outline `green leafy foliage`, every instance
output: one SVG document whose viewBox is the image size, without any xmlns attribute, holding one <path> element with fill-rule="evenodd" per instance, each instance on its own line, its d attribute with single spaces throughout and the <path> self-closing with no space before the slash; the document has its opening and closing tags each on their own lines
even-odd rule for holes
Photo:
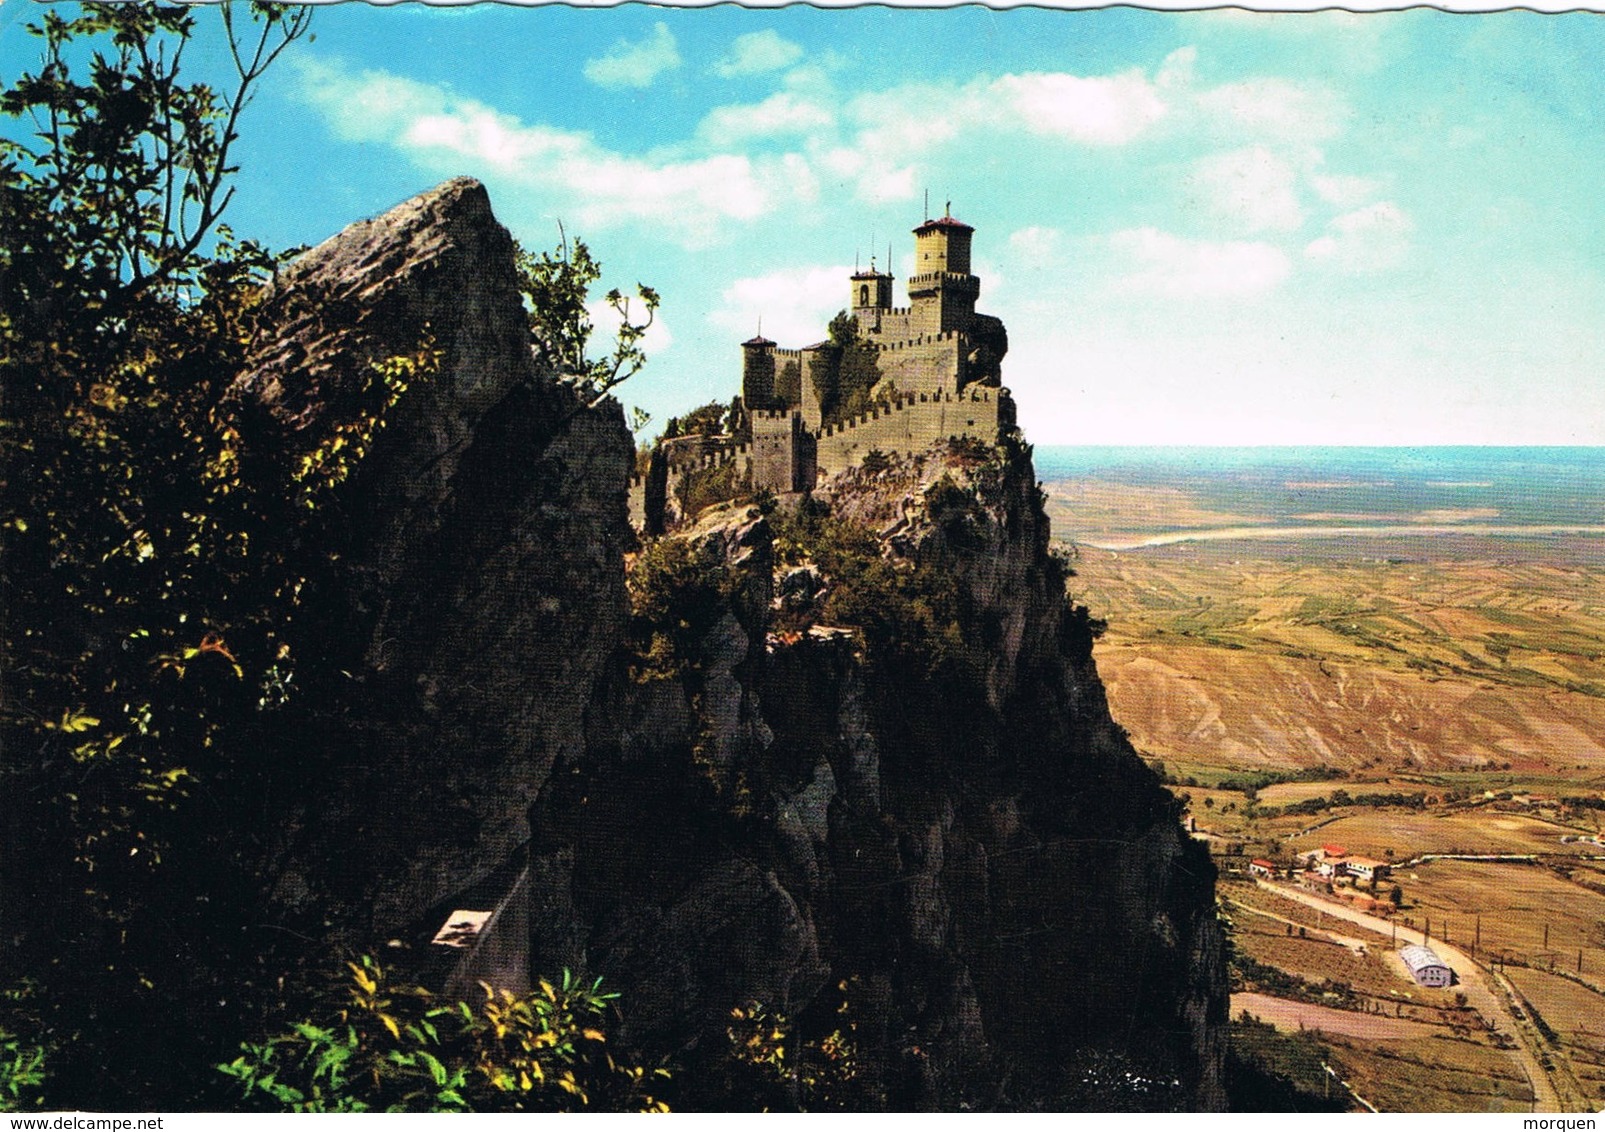
<svg viewBox="0 0 1605 1132">
<path fill-rule="evenodd" d="M 739 500 L 747 495 L 747 484 L 736 462 L 730 461 L 713 467 L 692 469 L 683 474 L 678 494 L 685 515 L 693 517 L 709 506 Z"/>
<path fill-rule="evenodd" d="M 697 407 L 681 417 L 670 418 L 665 428 L 664 439 L 670 439 L 682 436 L 718 436 L 733 431 L 734 405 L 716 401 Z"/>
<path fill-rule="evenodd" d="M 49 1052 L 38 1040 L 23 1036 L 25 1032 L 37 1034 L 40 1028 L 37 1015 L 33 1009 L 33 985 L 26 983 L 0 992 L 0 1112 L 21 1112 L 43 1107 Z"/>
<path fill-rule="evenodd" d="M 331 601 L 353 520 L 351 487 L 403 395 L 432 377 L 439 360 L 424 327 L 415 350 L 342 377 L 339 401 L 290 441 L 268 441 L 230 390 L 259 331 L 263 287 L 280 260 L 225 228 L 240 121 L 262 74 L 308 29 L 309 9 L 86 4 L 73 19 L 47 7 L 32 27 L 43 62 L 0 92 L 0 111 L 22 122 L 0 146 L 0 504 L 0 599 L 0 902 L 8 915 L 0 968 L 40 975 L 26 1026 L 0 1011 L 0 1097 L 62 1109 L 215 1107 L 223 1079 L 200 1071 L 239 1043 L 242 1018 L 298 1015 L 311 936 L 263 917 L 263 868 L 277 835 L 266 815 L 310 773 L 337 758 L 338 719 L 349 704 L 355 642 Z M 643 320 L 612 295 L 625 327 L 610 358 L 586 363 L 585 289 L 600 270 L 582 244 L 530 264 L 538 344 L 575 385 L 598 397 L 636 370 L 657 295 L 642 287 Z M 348 1027 L 307 1024 L 253 1080 L 299 1089 L 301 1105 L 338 1109 L 346 1095 L 383 1108 L 393 1100 L 354 1085 L 367 1026 L 397 1041 L 372 1004 L 352 1000 Z M 560 1007 L 580 1016 L 594 990 L 566 986 L 541 1000 L 486 1003 L 460 1033 L 544 1034 L 535 1018 Z M 190 81 L 182 66 L 197 21 L 221 19 L 236 71 L 227 89 Z M 449 1108 L 452 1076 L 437 1081 L 433 1045 L 386 1047 L 402 1089 Z M 582 1035 L 572 1050 L 576 1067 L 607 1063 L 604 1046 Z"/>
<path fill-rule="evenodd" d="M 264 70 L 308 29 L 308 11 L 254 4 L 249 19 L 228 6 L 204 16 L 184 7 L 90 3 L 73 19 L 47 9 L 30 29 L 42 45 L 42 65 L 0 92 L 0 111 L 34 125 L 0 153 L 0 456 L 9 472 L 0 488 L 4 599 L 0 753 L 0 898 L 9 913 L 3 965 L 40 974 L 30 1038 L 11 1052 L 12 1079 L 34 1080 L 46 1051 L 50 1107 L 170 1107 L 197 1102 L 195 1065 L 210 1063 L 210 1045 L 238 1025 L 239 1002 L 273 999 L 240 926 L 260 920 L 253 837 L 236 819 L 263 795 L 284 752 L 283 712 L 341 661 L 307 603 L 329 574 L 344 526 L 342 494 L 400 395 L 435 367 L 429 343 L 360 375 L 350 403 L 293 451 L 256 449 L 228 387 L 242 368 L 274 257 L 222 227 L 240 118 Z M 196 19 L 220 18 L 237 70 L 230 90 L 187 81 L 180 68 Z"/>
<path fill-rule="evenodd" d="M 627 580 L 631 609 L 629 632 L 632 659 L 631 675 L 637 682 L 683 677 L 695 665 L 698 649 L 715 622 L 728 610 L 732 583 L 715 544 L 666 537 L 650 543 L 635 560 Z"/>
<path fill-rule="evenodd" d="M 874 1086 L 860 1055 L 859 1025 L 852 997 L 859 990 L 856 979 L 843 979 L 837 984 L 836 1009 L 808 1024 L 754 1001 L 732 1008 L 726 1030 L 728 1045 L 724 1068 L 726 1094 L 763 1111 L 872 1111 L 884 1107 L 885 1099 Z"/>
<path fill-rule="evenodd" d="M 780 366 L 775 378 L 774 392 L 776 400 L 788 405 L 798 405 L 801 399 L 801 366 L 796 360 L 787 360 Z"/>
<path fill-rule="evenodd" d="M 843 309 L 829 323 L 829 341 L 840 350 L 834 387 L 822 407 L 826 423 L 834 423 L 865 413 L 870 407 L 870 394 L 880 378 L 876 352 L 861 335 L 856 318 Z"/>
<path fill-rule="evenodd" d="M 42 1105 L 42 1089 L 45 1079 L 45 1051 L 38 1045 L 26 1042 L 0 1029 L 0 1111 L 10 1112 L 23 1111 Z"/>
<path fill-rule="evenodd" d="M 823 573 L 830 587 L 810 619 L 826 625 L 852 627 L 860 630 L 871 663 L 919 679 L 936 681 L 959 695 L 974 696 L 983 655 L 973 634 L 966 631 L 972 613 L 955 579 L 930 565 L 884 555 L 877 533 L 861 523 L 832 515 L 824 504 L 809 501 L 792 513 L 774 515 L 777 558 L 787 564 L 815 563 Z M 933 510 L 953 502 L 927 494 L 927 503 Z M 931 489 L 939 497 L 959 489 L 948 483 Z M 778 631 L 802 627 L 777 624 Z M 965 494 L 959 506 L 974 502 Z"/>
<path fill-rule="evenodd" d="M 64 360 L 132 312 L 136 301 L 188 285 L 213 266 L 202 254 L 233 194 L 228 182 L 238 123 L 261 75 L 309 27 L 309 9 L 252 4 L 253 27 L 245 29 L 227 4 L 220 10 L 238 79 L 232 91 L 221 93 L 206 84 L 180 82 L 181 62 L 195 18 L 187 7 L 91 3 L 73 20 L 49 9 L 29 29 L 43 44 L 42 65 L 0 94 L 0 113 L 29 118 L 37 128 L 32 142 L 3 142 L 0 194 L 8 227 L 3 299 L 15 328 L 69 329 L 69 319 L 81 319 L 74 335 L 39 338 L 30 351 L 42 360 Z M 76 48 L 81 40 L 95 44 L 86 62 Z"/>
<path fill-rule="evenodd" d="M 519 248 L 515 262 L 529 315 L 532 340 L 540 358 L 595 406 L 615 388 L 638 372 L 647 360 L 641 342 L 654 320 L 661 298 L 653 288 L 639 283 L 633 298 L 614 288 L 604 298 L 620 320 L 612 351 L 603 357 L 590 358 L 589 349 L 595 328 L 587 304 L 590 288 L 601 279 L 602 267 L 582 240 L 569 241 L 565 235 L 555 252 L 530 253 Z"/>
<path fill-rule="evenodd" d="M 297 1112 L 369 1112 L 668 1111 L 650 1091 L 668 1078 L 667 1070 L 618 1064 L 607 1049 L 606 1016 L 616 996 L 602 992 L 600 979 L 587 983 L 565 971 L 559 983 L 542 980 L 528 996 L 486 988 L 482 1004 L 439 1003 L 423 988 L 390 986 L 381 965 L 366 955 L 350 966 L 351 980 L 344 1006 L 327 1019 L 297 1022 L 290 1031 L 262 1042 L 244 1044 L 240 1055 L 217 1070 L 235 1081 L 242 1101 L 252 1108 Z"/>
</svg>

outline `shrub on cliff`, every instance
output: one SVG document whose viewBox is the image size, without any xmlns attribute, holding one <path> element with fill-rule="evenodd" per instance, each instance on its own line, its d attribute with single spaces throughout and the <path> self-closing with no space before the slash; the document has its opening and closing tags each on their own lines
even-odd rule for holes
<svg viewBox="0 0 1605 1132">
<path fill-rule="evenodd" d="M 716 547 L 709 543 L 667 537 L 650 543 L 637 558 L 627 579 L 631 608 L 629 631 L 632 677 L 639 682 L 676 678 L 685 675 L 695 664 L 702 643 L 715 622 L 725 613 L 733 580 L 728 577 Z"/>
<path fill-rule="evenodd" d="M 271 255 L 222 228 L 239 119 L 261 74 L 307 28 L 307 11 L 255 5 L 251 22 L 220 10 L 238 72 L 231 90 L 185 81 L 178 64 L 197 17 L 184 8 L 90 3 L 73 19 L 47 9 L 29 29 L 42 44 L 41 66 L 18 77 L 0 98 L 5 114 L 49 124 L 0 152 L 0 383 L 6 394 L 0 444 L 9 473 L 0 492 L 0 528 L 4 534 L 4 759 L 0 766 L 0 898 L 7 910 L 6 965 L 40 975 L 32 1040 L 51 1051 L 52 1105 L 113 1108 L 175 1087 L 158 1064 L 209 1034 L 205 1009 L 189 1010 L 182 989 L 202 969 L 223 900 L 205 907 L 237 862 L 237 850 L 213 812 L 217 769 L 258 745 L 249 723 L 282 699 L 297 662 L 285 627 L 308 577 L 285 567 L 284 554 L 365 443 L 365 425 L 331 436 L 302 463 L 248 452 L 220 398 L 242 357 Z M 373 374 L 371 407 L 377 415 L 407 374 Z M 163 1027 L 176 1011 L 194 1018 Z"/>
<path fill-rule="evenodd" d="M 240 1055 L 217 1069 L 236 1082 L 241 1102 L 248 1108 L 300 1112 L 406 1112 L 667 1111 L 651 1090 L 668 1077 L 667 1071 L 619 1064 L 607 1050 L 606 1013 L 616 996 L 602 992 L 600 979 L 587 984 L 565 971 L 559 983 L 542 980 L 534 991 L 522 996 L 486 989 L 483 1003 L 439 1003 L 424 988 L 392 986 L 380 964 L 368 956 L 348 965 L 352 976 L 344 1004 L 321 1019 L 299 1021 L 286 1033 L 243 1046 Z"/>
<path fill-rule="evenodd" d="M 591 348 L 595 329 L 588 304 L 590 289 L 601 277 L 602 267 L 583 240 L 569 241 L 565 232 L 557 249 L 534 254 L 519 248 L 516 265 L 530 323 L 531 341 L 543 363 L 584 396 L 591 407 L 598 406 L 610 391 L 639 372 L 647 359 L 641 342 L 654 321 L 660 298 L 654 288 L 638 283 L 634 299 L 613 288 L 604 296 L 618 323 L 611 352 L 597 356 Z M 646 422 L 638 416 L 636 428 Z"/>
<path fill-rule="evenodd" d="M 934 682 L 961 697 L 974 697 L 979 684 L 977 673 L 983 658 L 974 634 L 967 629 L 971 618 L 962 591 L 953 578 L 926 564 L 885 556 L 878 535 L 865 524 L 832 515 L 826 504 L 809 502 L 790 513 L 777 512 L 773 517 L 779 561 L 791 564 L 813 562 L 829 584 L 814 620 L 822 624 L 857 628 L 862 635 L 870 663 L 889 675 Z M 949 480 L 936 490 L 944 507 L 965 507 L 974 500 Z"/>
</svg>

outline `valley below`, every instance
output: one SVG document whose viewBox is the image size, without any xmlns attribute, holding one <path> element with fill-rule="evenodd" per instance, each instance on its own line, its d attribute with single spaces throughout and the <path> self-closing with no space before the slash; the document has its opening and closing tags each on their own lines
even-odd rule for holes
<svg viewBox="0 0 1605 1132">
<path fill-rule="evenodd" d="M 1587 486 L 1544 512 L 1544 497 L 1486 477 L 1294 469 L 1205 471 L 1081 472 L 1046 485 L 1056 541 L 1074 569 L 1071 595 L 1107 626 L 1094 652 L 1114 717 L 1180 800 L 1192 835 L 1208 843 L 1221 871 L 1220 902 L 1233 939 L 1233 1070 L 1283 1089 L 1265 1104 L 1387 1111 L 1596 1111 L 1605 1100 L 1605 540 L 1586 532 Z M 1450 987 L 1418 986 L 1397 949 L 1424 941 L 1456 971 Z M 1340 863 L 1328 878 L 1302 867 L 1326 856 Z M 1343 860 L 1370 864 L 1345 879 Z"/>
</svg>

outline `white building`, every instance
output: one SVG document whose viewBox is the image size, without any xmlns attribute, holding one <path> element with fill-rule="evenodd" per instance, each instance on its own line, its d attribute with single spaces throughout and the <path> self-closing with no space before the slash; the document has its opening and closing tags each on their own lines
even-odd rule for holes
<svg viewBox="0 0 1605 1132">
<path fill-rule="evenodd" d="M 1390 867 L 1387 862 L 1355 855 L 1349 857 L 1341 863 L 1344 871 L 1361 881 L 1381 880 L 1389 874 Z"/>
<path fill-rule="evenodd" d="M 1418 984 L 1427 987 L 1447 987 L 1453 984 L 1455 979 L 1454 972 L 1430 947 L 1423 945 L 1408 945 L 1400 949 L 1399 955 Z"/>
</svg>

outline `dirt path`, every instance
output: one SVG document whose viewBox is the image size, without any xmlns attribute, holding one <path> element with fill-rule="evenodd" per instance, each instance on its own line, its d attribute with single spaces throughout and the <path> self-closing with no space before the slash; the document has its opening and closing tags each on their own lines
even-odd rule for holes
<svg viewBox="0 0 1605 1132">
<path fill-rule="evenodd" d="M 1339 944 L 1360 955 L 1365 955 L 1368 949 L 1367 944 L 1359 939 L 1322 928 L 1313 928 L 1299 922 L 1266 910 L 1258 908 L 1227 898 L 1232 907 L 1244 913 L 1262 917 L 1308 931 L 1311 935 L 1306 938 L 1314 938 Z"/>
<path fill-rule="evenodd" d="M 1246 1010 L 1257 1018 L 1285 1031 L 1314 1030 L 1366 1039 L 1402 1039 L 1430 1037 L 1444 1030 L 1427 1023 L 1342 1010 L 1289 1000 L 1252 992 L 1243 992 L 1231 995 L 1231 1010 L 1234 1018 Z"/>
<path fill-rule="evenodd" d="M 1516 1037 L 1518 1046 L 1510 1053 L 1516 1056 L 1527 1077 L 1535 1097 L 1534 1111 L 1549 1112 L 1570 1111 L 1563 1106 L 1553 1081 L 1540 1062 L 1533 1048 L 1536 1037 L 1513 1017 L 1506 995 L 1495 990 L 1486 971 L 1453 945 L 1434 939 L 1428 944 L 1456 973 L 1469 1004 L 1498 1028 Z M 1262 887 L 1321 911 L 1385 934 L 1395 931 L 1401 943 L 1427 943 L 1420 931 L 1395 924 L 1349 907 L 1326 901 L 1308 893 L 1258 880 Z"/>
</svg>

